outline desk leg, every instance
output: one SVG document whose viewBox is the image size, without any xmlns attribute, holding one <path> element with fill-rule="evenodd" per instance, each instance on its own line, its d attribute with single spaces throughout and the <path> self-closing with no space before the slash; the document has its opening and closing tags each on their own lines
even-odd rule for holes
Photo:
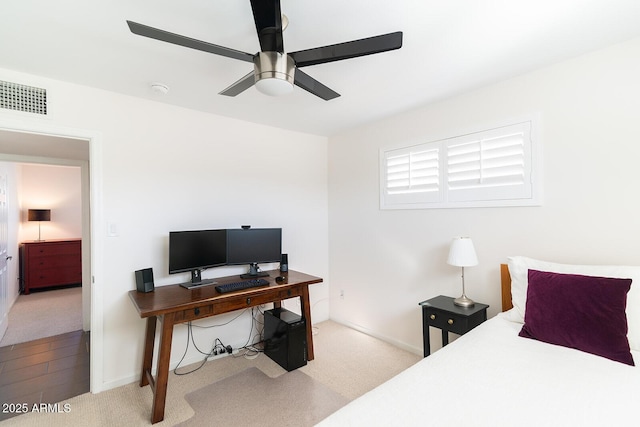
<svg viewBox="0 0 640 427">
<path fill-rule="evenodd" d="M 313 330 L 312 326 L 310 304 L 308 284 L 302 287 L 302 294 L 300 298 L 301 302 L 301 307 L 303 315 L 305 319 L 306 327 L 307 353 L 307 360 L 310 361 L 314 359 L 313 338 Z"/>
<path fill-rule="evenodd" d="M 153 351 L 155 336 L 157 320 L 156 316 L 152 316 L 147 319 L 143 360 L 141 377 L 140 382 L 140 388 L 149 384 L 149 377 L 151 373 L 153 357 Z"/>
<path fill-rule="evenodd" d="M 170 312 L 162 316 L 162 327 L 159 345 L 159 352 L 156 383 L 155 385 L 152 410 L 152 423 L 160 422 L 164 419 L 164 415 L 169 369 L 170 356 L 171 350 L 172 336 L 174 324 L 174 313 Z"/>
<path fill-rule="evenodd" d="M 442 332 L 442 347 L 448 345 L 449 339 L 448 331 L 443 329 Z"/>
</svg>

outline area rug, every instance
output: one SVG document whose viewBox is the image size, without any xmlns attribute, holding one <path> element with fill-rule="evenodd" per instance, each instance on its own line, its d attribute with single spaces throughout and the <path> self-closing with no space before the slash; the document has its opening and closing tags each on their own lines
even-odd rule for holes
<svg viewBox="0 0 640 427">
<path fill-rule="evenodd" d="M 28 295 L 20 295 L 10 311 L 8 327 L 4 337 L 0 337 L 0 347 L 2 347 L 66 333 L 81 330 L 83 326 L 82 311 L 82 288 L 78 287 L 33 292 Z"/>
<path fill-rule="evenodd" d="M 248 426 L 312 426 L 348 403 L 348 399 L 342 396 L 300 371 L 291 371 L 274 378 L 269 377 L 257 368 L 253 367 L 188 394 L 184 397 L 196 413 L 193 417 L 178 425 L 184 427 L 226 424 Z"/>
</svg>

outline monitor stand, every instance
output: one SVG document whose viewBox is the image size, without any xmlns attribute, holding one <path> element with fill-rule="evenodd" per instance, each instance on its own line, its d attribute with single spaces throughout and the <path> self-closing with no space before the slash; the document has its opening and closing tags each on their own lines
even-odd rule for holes
<svg viewBox="0 0 640 427">
<path fill-rule="evenodd" d="M 191 270 L 191 280 L 192 281 L 180 284 L 180 286 L 189 289 L 217 284 L 217 283 L 214 279 L 207 280 L 203 280 L 201 276 L 201 270 Z"/>
<path fill-rule="evenodd" d="M 180 286 L 187 289 L 191 289 L 203 287 L 217 284 L 217 282 L 213 280 L 207 280 L 196 283 L 189 282 L 181 283 Z"/>
<path fill-rule="evenodd" d="M 249 272 L 244 274 L 239 275 L 243 279 L 249 279 L 269 276 L 269 274 L 265 272 L 260 271 L 257 263 L 251 263 L 249 267 Z"/>
</svg>

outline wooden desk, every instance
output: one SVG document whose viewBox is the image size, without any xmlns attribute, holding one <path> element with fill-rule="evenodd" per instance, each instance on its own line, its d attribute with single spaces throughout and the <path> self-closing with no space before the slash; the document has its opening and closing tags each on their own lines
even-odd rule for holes
<svg viewBox="0 0 640 427">
<path fill-rule="evenodd" d="M 323 282 L 321 278 L 294 271 L 283 273 L 268 270 L 269 277 L 263 277 L 270 282 L 269 286 L 255 288 L 223 294 L 218 293 L 213 285 L 188 290 L 178 285 L 156 287 L 154 292 L 140 293 L 134 290 L 128 293 L 141 318 L 147 319 L 140 387 L 150 385 L 153 391 L 153 400 L 151 422 L 155 423 L 163 420 L 166 396 L 173 328 L 174 325 L 263 304 L 272 303 L 279 308 L 282 300 L 296 297 L 300 298 L 302 314 L 306 321 L 307 360 L 314 360 L 311 317 L 308 285 Z M 157 320 L 162 322 L 159 344 L 159 349 L 156 379 L 151 373 Z M 220 284 L 234 282 L 242 280 L 238 275 L 214 279 Z M 287 280 L 277 283 L 274 279 L 282 274 Z"/>
</svg>

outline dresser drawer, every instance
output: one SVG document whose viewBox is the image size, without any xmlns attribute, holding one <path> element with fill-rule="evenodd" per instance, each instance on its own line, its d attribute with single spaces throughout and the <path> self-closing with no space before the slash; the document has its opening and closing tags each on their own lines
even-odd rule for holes
<svg viewBox="0 0 640 427">
<path fill-rule="evenodd" d="M 36 244 L 30 244 L 26 246 L 26 250 L 28 258 L 37 257 L 45 257 L 59 255 L 76 255 L 80 256 L 81 252 L 81 243 L 79 242 L 54 242 L 52 243 L 44 242 Z"/>
<path fill-rule="evenodd" d="M 82 279 L 81 269 L 73 268 L 71 269 L 45 269 L 36 271 L 30 275 L 30 282 L 29 284 L 31 288 L 36 287 L 55 286 L 69 284 L 81 283 Z"/>
<path fill-rule="evenodd" d="M 43 256 L 32 257 L 29 261 L 29 267 L 30 271 L 37 271 L 42 269 L 57 268 L 65 268 L 77 266 L 81 263 L 81 258 L 80 253 L 76 254 L 61 255 Z"/>
</svg>

